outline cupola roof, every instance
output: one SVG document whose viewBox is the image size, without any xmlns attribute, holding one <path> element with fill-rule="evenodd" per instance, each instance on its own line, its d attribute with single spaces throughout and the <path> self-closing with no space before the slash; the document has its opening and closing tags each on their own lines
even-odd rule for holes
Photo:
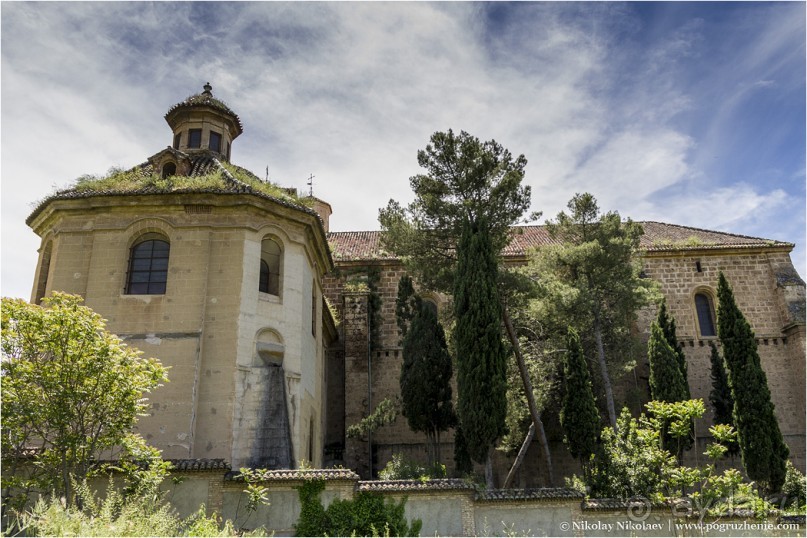
<svg viewBox="0 0 807 538">
<path fill-rule="evenodd" d="M 203 92 L 190 96 L 183 101 L 172 106 L 165 115 L 165 119 L 173 130 L 180 121 L 181 121 L 185 112 L 202 109 L 206 107 L 212 109 L 230 120 L 232 127 L 231 137 L 234 139 L 243 132 L 243 126 L 240 119 L 236 113 L 230 109 L 228 105 L 212 95 L 212 87 L 208 81 L 203 87 Z"/>
</svg>

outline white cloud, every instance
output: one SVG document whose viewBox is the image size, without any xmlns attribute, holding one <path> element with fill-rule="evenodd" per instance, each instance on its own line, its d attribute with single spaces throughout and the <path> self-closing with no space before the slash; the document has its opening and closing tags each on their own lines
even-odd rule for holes
<svg viewBox="0 0 807 538">
<path fill-rule="evenodd" d="M 169 144 L 171 135 L 161 116 L 171 105 L 200 90 L 204 81 L 241 116 L 246 130 L 233 146 L 233 161 L 263 176 L 268 165 L 271 179 L 303 190 L 309 173 L 315 175 L 315 194 L 332 203 L 334 229 L 376 229 L 377 211 L 390 199 L 411 200 L 408 177 L 419 172 L 415 155 L 434 131 L 452 128 L 497 141 L 529 160 L 527 181 L 534 187 L 534 208 L 553 216 L 575 192 L 591 191 L 604 209 L 617 209 L 624 215 L 715 227 L 697 217 L 705 201 L 731 195 L 736 219 L 724 225 L 745 227 L 751 215 L 786 210 L 803 216 L 804 210 L 783 203 L 780 191 L 792 199 L 793 193 L 781 184 L 767 190 L 717 174 L 711 156 L 726 154 L 727 133 L 736 128 L 741 103 L 762 93 L 783 91 L 793 86 L 775 66 L 793 64 L 783 53 L 804 21 L 792 20 L 793 6 L 758 10 L 738 24 L 740 32 L 714 37 L 711 19 L 694 16 L 664 32 L 647 26 L 628 3 L 290 3 L 264 2 L 204 3 L 7 3 L 2 4 L 3 289 L 10 294 L 28 296 L 38 241 L 21 223 L 34 200 L 83 173 L 100 173 L 113 165 L 132 166 Z M 714 39 L 742 44 L 742 54 L 722 56 L 719 66 L 708 63 Z M 704 109 L 703 95 L 721 95 L 721 108 Z M 758 88 L 735 99 L 739 81 Z M 760 216 L 754 224 L 763 236 L 772 227 Z M 697 61 L 701 71 L 694 75 L 690 63 Z M 803 230 L 790 240 L 804 242 Z"/>
</svg>

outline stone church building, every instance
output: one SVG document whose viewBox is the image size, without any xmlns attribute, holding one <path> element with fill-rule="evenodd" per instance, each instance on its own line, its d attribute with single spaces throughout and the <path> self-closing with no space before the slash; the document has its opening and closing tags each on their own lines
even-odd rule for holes
<svg viewBox="0 0 807 538">
<path fill-rule="evenodd" d="M 367 478 L 382 468 L 394 453 L 425 459 L 425 436 L 410 432 L 403 417 L 374 433 L 371 440 L 347 438 L 346 431 L 382 399 L 396 396 L 402 358 L 394 312 L 398 280 L 405 272 L 399 259 L 381 248 L 379 231 L 328 232 L 329 204 L 265 183 L 249 171 L 229 163 L 232 145 L 243 129 L 240 118 L 205 85 L 204 91 L 172 106 L 164 116 L 171 131 L 170 145 L 129 170 L 116 171 L 104 178 L 86 178 L 42 201 L 26 221 L 42 240 L 31 300 L 36 303 L 55 290 L 78 294 L 108 321 L 109 330 L 169 367 L 170 383 L 150 394 L 151 412 L 139 422 L 138 431 L 169 460 L 224 459 L 232 467 L 296 468 L 303 459 L 315 467 L 345 465 Z M 754 329 L 780 425 L 795 463 L 805 465 L 805 285 L 790 262 L 791 243 L 645 221 L 642 251 L 645 275 L 659 282 L 685 348 L 692 395 L 709 401 L 709 341 L 716 340 L 714 315 L 718 271 L 723 271 L 733 287 L 738 304 Z M 551 242 L 543 226 L 517 227 L 504 255 L 505 264 L 525 263 L 529 250 Z M 531 447 L 517 486 L 545 485 L 538 443 Z M 557 476 L 577 471 L 549 417 L 547 421 Z M 646 391 L 646 374 L 641 364 L 620 381 L 622 404 L 632 389 Z M 643 312 L 638 330 L 646 335 L 654 312 Z M 502 477 L 510 461 L 501 455 L 495 469 Z M 425 295 L 438 309 L 447 308 L 443 297 Z M 441 453 L 452 454 L 450 434 Z"/>
</svg>

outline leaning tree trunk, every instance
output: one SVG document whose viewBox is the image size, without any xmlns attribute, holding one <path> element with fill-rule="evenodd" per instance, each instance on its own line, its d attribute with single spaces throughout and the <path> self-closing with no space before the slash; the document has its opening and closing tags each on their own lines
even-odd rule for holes
<svg viewBox="0 0 807 538">
<path fill-rule="evenodd" d="M 521 353 L 518 339 L 512 324 L 507 308 L 503 304 L 502 311 L 502 316 L 510 340 L 513 347 L 519 369 L 522 379 L 530 412 L 532 419 L 533 425 L 538 434 L 545 456 L 550 487 L 554 487 L 554 480 L 551 456 L 545 430 L 538 411 L 534 396 L 532 384 L 529 376 L 523 356 Z M 508 476 L 513 475 L 521 463 L 517 458 Z"/>
<path fill-rule="evenodd" d="M 529 446 L 534 438 L 535 430 L 535 422 L 531 423 L 527 434 L 524 440 L 503 484 L 502 489 L 509 489 L 511 486 L 517 471 L 523 462 L 525 456 Z"/>
<path fill-rule="evenodd" d="M 602 330 L 599 312 L 595 310 L 594 319 L 594 325 L 593 329 L 596 345 L 599 365 L 606 398 L 607 409 L 611 425 L 615 431 L 617 427 L 613 392 L 606 362 L 604 347 L 602 337 Z"/>
</svg>

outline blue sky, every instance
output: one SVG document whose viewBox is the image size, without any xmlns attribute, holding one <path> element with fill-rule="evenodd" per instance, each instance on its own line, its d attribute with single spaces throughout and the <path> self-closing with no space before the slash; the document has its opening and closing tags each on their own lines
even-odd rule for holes
<svg viewBox="0 0 807 538">
<path fill-rule="evenodd" d="M 793 261 L 805 277 L 805 3 L 715 3 L 292 3 L 270 2 L 204 3 L 98 3 L 2 2 L 0 75 L 2 234 L 2 295 L 30 297 L 39 239 L 23 224 L 34 203 L 81 175 L 134 166 L 171 143 L 171 133 L 163 118 L 169 107 L 211 82 L 214 94 L 229 104 L 244 121 L 244 134 L 233 144 L 233 161 L 280 184 L 305 189 L 307 176 L 315 174 L 315 195 L 332 203 L 334 231 L 378 229 L 377 212 L 391 197 L 405 203 L 412 199 L 408 178 L 419 172 L 415 155 L 437 130 L 465 130 L 484 140 L 494 139 L 529 161 L 526 180 L 533 188 L 533 210 L 552 218 L 576 192 L 593 192 L 602 208 L 638 220 L 655 220 L 794 242 Z"/>
</svg>

